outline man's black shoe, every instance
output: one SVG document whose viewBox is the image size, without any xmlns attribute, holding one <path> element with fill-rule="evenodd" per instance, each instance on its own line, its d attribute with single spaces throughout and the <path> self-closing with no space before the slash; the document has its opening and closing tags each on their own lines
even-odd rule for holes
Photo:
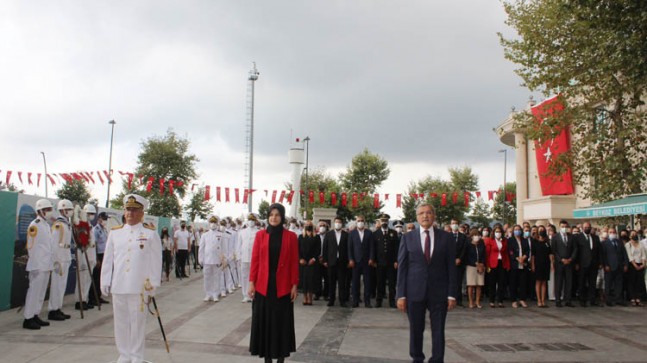
<svg viewBox="0 0 647 363">
<path fill-rule="evenodd" d="M 58 313 L 66 319 L 70 319 L 71 317 L 71 315 L 66 314 L 59 309 L 58 308 Z"/>
<path fill-rule="evenodd" d="M 382 306 L 382 301 L 378 300 L 377 302 L 376 300 L 376 303 L 375 307 L 377 308 L 381 308 Z"/>
<path fill-rule="evenodd" d="M 95 302 L 89 301 L 87 303 L 88 309 L 92 309 L 97 305 L 93 303 Z"/>
<path fill-rule="evenodd" d="M 60 314 L 58 310 L 54 311 L 49 311 L 48 316 L 48 320 L 53 321 L 62 321 L 66 320 L 64 316 Z"/>
<path fill-rule="evenodd" d="M 320 296 L 316 295 L 315 294 L 314 301 L 319 301 L 320 300 Z"/>
<path fill-rule="evenodd" d="M 26 329 L 33 330 L 37 330 L 41 329 L 41 325 L 32 318 L 30 319 L 24 319 L 23 324 L 23 328 Z"/>
<path fill-rule="evenodd" d="M 82 305 L 78 302 L 76 302 L 75 305 L 75 310 L 80 310 Z M 86 310 L 88 309 L 84 306 L 83 309 Z"/>
<path fill-rule="evenodd" d="M 359 303 L 358 302 L 354 302 L 356 303 L 353 303 L 352 307 L 354 308 L 358 308 L 359 307 Z"/>
<path fill-rule="evenodd" d="M 570 307 L 575 307 L 571 302 L 567 302 L 565 305 L 565 306 Z"/>
<path fill-rule="evenodd" d="M 560 302 L 556 302 L 556 307 L 563 307 L 562 303 Z"/>
<path fill-rule="evenodd" d="M 397 308 L 397 306 L 395 302 L 390 302 L 390 308 Z"/>
<path fill-rule="evenodd" d="M 35 315 L 32 319 L 37 322 L 40 326 L 50 326 L 50 323 L 41 320 L 38 315 Z"/>
<path fill-rule="evenodd" d="M 618 302 L 617 305 L 619 305 L 625 307 L 629 305 L 627 303 L 623 301 L 624 302 Z"/>
<path fill-rule="evenodd" d="M 327 306 L 330 307 L 334 306 L 334 301 L 331 301 L 327 303 Z"/>
<path fill-rule="evenodd" d="M 374 307 L 370 304 L 372 303 L 366 303 L 365 306 L 365 308 L 372 308 Z"/>
<path fill-rule="evenodd" d="M 102 304 L 109 304 L 110 302 L 102 298 L 100 298 L 101 305 Z"/>
<path fill-rule="evenodd" d="M 340 307 L 348 308 L 348 304 L 345 302 L 341 303 L 340 302 Z"/>
</svg>

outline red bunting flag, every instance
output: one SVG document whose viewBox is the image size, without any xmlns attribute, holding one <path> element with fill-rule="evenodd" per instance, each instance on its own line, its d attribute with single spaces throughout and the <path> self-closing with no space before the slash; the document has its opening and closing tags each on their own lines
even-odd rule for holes
<svg viewBox="0 0 647 363">
<path fill-rule="evenodd" d="M 206 187 L 205 185 L 205 189 L 204 200 L 206 201 L 210 200 L 210 190 L 211 188 L 208 184 Z"/>
<path fill-rule="evenodd" d="M 506 192 L 506 201 L 508 202 L 512 202 L 516 196 L 514 193 L 510 192 Z"/>
<path fill-rule="evenodd" d="M 217 186 L 216 189 L 216 201 L 219 202 L 221 201 L 221 187 Z"/>
<path fill-rule="evenodd" d="M 183 186 L 184 184 L 184 182 L 180 180 L 181 181 L 176 181 L 175 186 L 177 188 L 179 188 Z"/>
<path fill-rule="evenodd" d="M 410 194 L 409 196 L 413 199 L 418 199 L 418 194 L 416 193 L 410 193 Z"/>
<path fill-rule="evenodd" d="M 6 174 L 6 185 L 9 185 L 10 180 L 12 173 L 12 171 L 7 171 Z"/>
<path fill-rule="evenodd" d="M 283 203 L 283 202 L 285 195 L 285 190 L 282 190 L 279 197 L 279 203 Z"/>
<path fill-rule="evenodd" d="M 497 191 L 488 191 L 488 200 L 491 200 L 489 201 L 493 200 L 494 197 L 494 193 Z"/>
<path fill-rule="evenodd" d="M 470 192 L 464 192 L 464 204 L 467 208 L 469 205 L 471 195 Z"/>
<path fill-rule="evenodd" d="M 476 198 L 481 198 L 481 193 L 482 192 L 478 191 L 476 193 Z"/>
<path fill-rule="evenodd" d="M 163 178 L 162 177 L 159 181 L 159 189 L 160 195 L 163 195 L 164 191 L 165 183 L 165 179 Z"/>
<path fill-rule="evenodd" d="M 41 175 L 42 177 L 41 173 L 37 173 L 37 187 L 41 186 L 40 185 Z"/>
<path fill-rule="evenodd" d="M 311 190 L 309 191 L 308 192 L 309 203 L 314 203 L 314 191 Z"/>
<path fill-rule="evenodd" d="M 352 206 L 353 208 L 357 208 L 358 206 L 358 195 L 357 193 L 353 193 L 352 196 Z"/>
<path fill-rule="evenodd" d="M 336 206 L 337 204 L 337 193 L 335 192 L 331 192 L 331 204 L 332 206 Z"/>
<path fill-rule="evenodd" d="M 52 186 L 55 186 L 56 184 L 55 180 L 53 178 L 50 174 L 46 174 L 47 178 L 49 179 Z M 10 175 L 10 172 L 9 173 Z"/>
<path fill-rule="evenodd" d="M 147 192 L 151 192 L 152 188 L 153 180 L 154 182 L 154 177 L 149 177 L 147 182 L 146 185 L 146 190 Z"/>
<path fill-rule="evenodd" d="M 438 196 L 438 194 L 434 192 L 432 192 L 431 194 L 430 192 L 430 197 L 433 198 L 437 198 Z"/>
<path fill-rule="evenodd" d="M 290 204 L 292 204 L 293 197 L 295 192 L 294 191 L 290 191 L 287 195 L 287 202 Z"/>
<path fill-rule="evenodd" d="M 225 192 L 225 202 L 230 202 L 230 197 L 229 192 L 230 188 L 228 187 L 226 187 L 224 188 Z"/>
<path fill-rule="evenodd" d="M 20 171 L 17 172 L 20 183 L 23 184 L 22 176 L 22 172 Z"/>
<path fill-rule="evenodd" d="M 93 184 L 95 184 L 95 181 L 92 174 L 94 173 L 92 172 L 85 172 L 85 173 L 88 178 L 92 183 Z M 132 175 L 132 173 L 127 173 L 130 175 Z"/>
<path fill-rule="evenodd" d="M 273 190 L 272 193 L 272 197 L 271 199 L 273 205 L 276 202 L 277 190 Z"/>
<path fill-rule="evenodd" d="M 458 194 L 457 192 L 453 192 L 452 197 L 452 203 L 455 204 L 457 203 L 458 199 Z"/>
<path fill-rule="evenodd" d="M 243 204 L 247 204 L 248 203 L 249 189 L 245 188 L 244 190 L 243 197 Z"/>
<path fill-rule="evenodd" d="M 374 195 L 374 208 L 376 208 L 376 209 L 380 207 L 380 202 L 379 195 L 380 194 L 376 193 Z"/>
<path fill-rule="evenodd" d="M 446 193 L 442 193 L 441 196 L 441 206 L 446 206 L 447 204 L 447 195 Z"/>
<path fill-rule="evenodd" d="M 235 203 L 239 203 L 240 202 L 239 193 L 239 188 L 234 188 L 235 196 Z"/>
<path fill-rule="evenodd" d="M 169 194 L 172 195 L 174 194 L 174 186 L 176 182 L 174 181 L 176 180 L 169 180 Z M 129 181 L 130 183 L 130 178 Z"/>
<path fill-rule="evenodd" d="M 342 192 L 341 195 L 341 203 L 343 207 L 346 207 L 347 205 L 347 194 L 346 192 Z"/>
<path fill-rule="evenodd" d="M 396 194 L 396 208 L 401 208 L 402 206 L 402 194 Z"/>
<path fill-rule="evenodd" d="M 99 171 L 97 171 L 97 175 L 102 185 L 104 185 L 104 180 L 101 175 L 101 172 Z M 142 182 L 140 177 L 140 183 Z"/>
<path fill-rule="evenodd" d="M 387 201 L 389 200 L 389 194 L 387 194 L 389 193 L 385 194 L 384 200 Z"/>
<path fill-rule="evenodd" d="M 31 181 L 32 172 L 28 172 L 27 175 L 28 184 L 31 185 L 33 185 L 32 180 Z"/>
<path fill-rule="evenodd" d="M 109 183 L 112 183 L 111 173 L 109 173 L 109 172 L 105 170 L 103 171 L 105 176 Z"/>
<path fill-rule="evenodd" d="M 132 187 L 132 182 L 134 178 L 134 174 L 132 173 L 128 173 L 128 189 L 131 189 Z"/>
<path fill-rule="evenodd" d="M 324 204 L 325 202 L 325 193 L 322 191 L 320 191 L 319 194 L 319 204 Z"/>
</svg>

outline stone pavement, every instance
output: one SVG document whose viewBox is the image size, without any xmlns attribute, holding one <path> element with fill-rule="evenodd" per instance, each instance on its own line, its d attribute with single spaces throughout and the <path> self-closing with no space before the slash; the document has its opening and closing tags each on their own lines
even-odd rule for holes
<svg viewBox="0 0 647 363">
<path fill-rule="evenodd" d="M 647 329 L 645 309 L 632 307 L 594 308 L 554 308 L 545 309 L 489 309 L 475 310 L 458 308 L 448 316 L 446 362 L 647 362 Z M 163 283 L 157 298 L 165 328 L 171 344 L 171 354 L 166 353 L 156 318 L 148 317 L 146 358 L 155 363 L 246 362 L 261 362 L 259 358 L 250 357 L 247 349 L 251 317 L 251 304 L 243 304 L 240 290 L 216 303 L 203 301 L 201 273 L 193 274 L 191 278 Z M 328 308 L 322 300 L 306 308 L 299 303 L 295 307 L 297 351 L 287 360 L 297 362 L 380 362 L 391 363 L 408 362 L 408 326 L 406 316 L 394 309 L 349 309 L 337 307 Z M 0 313 L 0 363 L 88 362 L 110 362 L 117 356 L 113 340 L 112 305 L 104 305 L 102 311 L 89 310 L 83 320 L 73 308 L 73 296 L 67 296 L 64 311 L 73 316 L 67 322 L 56 322 L 38 331 L 22 330 L 22 315 L 16 313 L 16 309 Z M 425 339 L 425 353 L 430 353 L 430 337 L 427 329 Z"/>
</svg>

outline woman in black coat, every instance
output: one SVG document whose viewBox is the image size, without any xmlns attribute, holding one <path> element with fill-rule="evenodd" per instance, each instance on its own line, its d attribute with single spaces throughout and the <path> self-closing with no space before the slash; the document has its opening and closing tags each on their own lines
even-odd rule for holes
<svg viewBox="0 0 647 363">
<path fill-rule="evenodd" d="M 316 281 L 318 265 L 317 261 L 321 248 L 320 239 L 314 232 L 314 227 L 311 221 L 306 221 L 303 234 L 299 238 L 299 248 L 300 264 L 303 269 L 303 280 L 302 287 L 304 294 L 304 298 L 303 305 L 312 305 L 313 297 L 316 290 Z"/>
</svg>

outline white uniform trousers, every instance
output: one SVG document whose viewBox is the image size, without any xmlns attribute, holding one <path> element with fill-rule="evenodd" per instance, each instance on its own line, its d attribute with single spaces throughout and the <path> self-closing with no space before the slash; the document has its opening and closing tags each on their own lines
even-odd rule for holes
<svg viewBox="0 0 647 363">
<path fill-rule="evenodd" d="M 114 317 L 114 327 L 115 341 L 119 356 L 117 363 L 140 363 L 144 361 L 145 334 L 146 332 L 146 319 L 148 311 L 145 305 L 142 312 L 142 298 L 140 294 L 112 294 L 112 301 Z"/>
<path fill-rule="evenodd" d="M 221 286 L 221 294 L 226 295 L 229 291 L 233 291 L 233 283 L 231 267 L 229 264 L 228 266 L 223 269 L 223 276 L 221 280 L 223 282 Z"/>
<path fill-rule="evenodd" d="M 47 291 L 47 287 L 50 276 L 50 271 L 33 270 L 35 271 L 29 271 L 29 286 L 27 292 L 24 309 L 24 319 L 30 319 L 41 312 L 45 296 Z"/>
<path fill-rule="evenodd" d="M 242 263 L 240 259 L 239 258 L 236 262 L 237 276 L 238 278 L 237 283 L 237 287 L 241 287 L 242 285 Z"/>
<path fill-rule="evenodd" d="M 87 268 L 85 262 L 81 265 L 81 270 L 79 271 L 82 290 L 82 295 L 83 301 L 88 302 L 89 294 L 92 293 L 91 290 L 92 278 L 91 273 L 96 265 L 97 264 L 90 261 L 91 266 L 89 270 Z M 78 301 L 78 283 L 76 284 L 75 293 L 76 298 Z M 81 255 L 80 258 L 85 258 L 85 256 Z M 96 293 L 99 293 L 98 289 Z"/>
<path fill-rule="evenodd" d="M 51 276 L 50 293 L 49 297 L 48 310 L 51 311 L 55 311 L 61 309 L 63 305 L 63 301 L 67 285 L 68 279 L 68 275 L 70 266 L 70 262 L 61 262 L 61 271 L 60 275 L 56 270 L 52 271 Z"/>
<path fill-rule="evenodd" d="M 205 296 L 213 298 L 218 298 L 221 291 L 222 270 L 221 267 L 214 264 L 204 264 L 203 269 L 204 286 Z"/>
<path fill-rule="evenodd" d="M 228 261 L 231 271 L 232 285 L 231 289 L 233 290 L 234 289 L 238 286 L 239 282 L 238 275 L 238 262 L 232 259 Z M 229 289 L 229 284 L 228 287 Z"/>
<path fill-rule="evenodd" d="M 241 262 L 240 275 L 240 281 L 242 286 L 241 290 L 242 294 L 244 300 L 250 299 L 249 298 L 247 294 L 249 287 L 249 279 L 250 269 L 251 263 L 249 263 Z"/>
</svg>

